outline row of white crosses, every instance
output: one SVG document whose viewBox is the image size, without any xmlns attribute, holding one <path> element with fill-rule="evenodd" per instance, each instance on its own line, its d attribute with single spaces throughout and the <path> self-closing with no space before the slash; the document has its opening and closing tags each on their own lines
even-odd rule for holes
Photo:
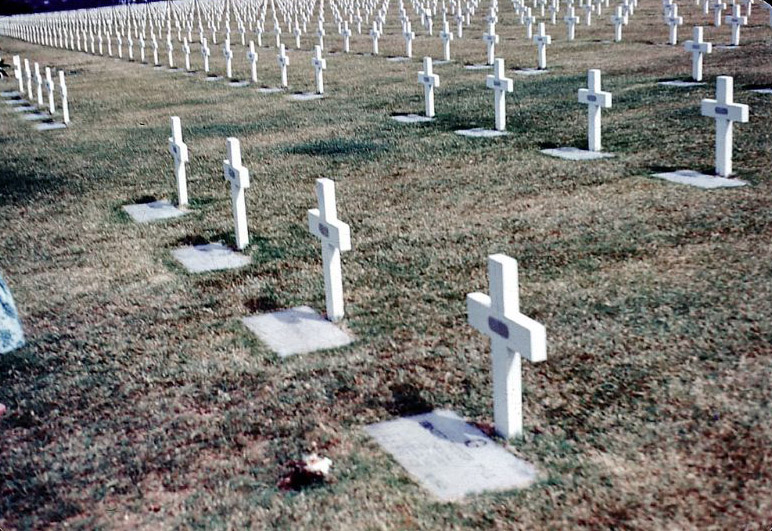
<svg viewBox="0 0 772 531">
<path fill-rule="evenodd" d="M 319 208 L 308 210 L 308 224 L 310 232 L 321 240 L 325 285 L 327 317 L 333 322 L 341 320 L 344 316 L 344 307 L 341 262 L 341 253 L 351 249 L 350 227 L 337 219 L 334 182 L 328 179 L 317 179 L 317 189 Z M 245 192 L 250 186 L 249 170 L 243 165 L 240 142 L 235 138 L 227 138 L 227 158 L 223 163 L 224 179 L 230 184 L 232 211 L 235 229 L 236 247 L 241 251 L 249 245 L 249 240 Z M 174 161 L 174 170 L 178 191 L 178 204 L 182 208 L 188 204 L 186 176 L 186 165 L 189 160 L 188 149 L 182 138 L 181 123 L 179 117 L 171 117 L 172 135 L 169 139 L 169 149 Z"/>
<path fill-rule="evenodd" d="M 24 69 L 20 56 L 16 55 L 12 59 L 14 70 L 14 75 L 19 85 L 19 92 L 22 96 L 26 93 L 31 104 L 36 103 L 38 107 L 47 109 L 48 113 L 52 116 L 56 114 L 55 101 L 55 85 L 50 67 L 45 67 L 45 81 L 41 74 L 39 62 L 34 62 L 34 74 L 36 90 L 33 92 L 33 70 L 30 65 L 29 59 L 24 59 Z M 59 70 L 58 74 L 62 111 L 62 119 L 64 124 L 70 124 L 68 93 L 64 71 Z M 47 91 L 47 103 L 43 100 L 43 87 L 44 83 Z M 25 88 L 25 72 L 26 74 L 26 91 Z"/>
</svg>

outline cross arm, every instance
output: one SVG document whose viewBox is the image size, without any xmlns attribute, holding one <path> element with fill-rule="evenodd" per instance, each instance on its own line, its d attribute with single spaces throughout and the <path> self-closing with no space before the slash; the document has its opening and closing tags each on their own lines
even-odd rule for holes
<svg viewBox="0 0 772 531">
<path fill-rule="evenodd" d="M 330 222 L 325 222 L 321 217 L 319 209 L 309 209 L 307 215 L 309 231 L 324 243 L 332 245 L 343 252 L 351 250 L 351 244 L 350 229 L 349 225 L 338 220 Z"/>
<path fill-rule="evenodd" d="M 188 149 L 186 144 L 184 142 L 176 143 L 174 138 L 169 137 L 169 151 L 175 158 L 179 158 L 179 162 L 185 163 L 189 161 Z"/>
<path fill-rule="evenodd" d="M 526 359 L 534 363 L 546 360 L 546 330 L 543 325 L 524 315 L 518 314 L 511 316 L 493 316 L 490 296 L 478 292 L 467 294 L 467 311 L 469 324 L 482 333 L 492 338 L 498 338 L 504 341 L 508 349 L 518 353 Z"/>
<path fill-rule="evenodd" d="M 578 102 L 585 104 L 591 104 L 596 105 L 602 108 L 610 108 L 612 105 L 612 94 L 604 91 L 600 91 L 592 93 L 587 89 L 578 89 Z"/>
<path fill-rule="evenodd" d="M 748 105 L 735 103 L 724 104 L 720 103 L 713 99 L 704 99 L 701 103 L 701 115 L 714 118 L 721 118 L 742 123 L 748 122 L 749 118 L 749 109 Z"/>
</svg>

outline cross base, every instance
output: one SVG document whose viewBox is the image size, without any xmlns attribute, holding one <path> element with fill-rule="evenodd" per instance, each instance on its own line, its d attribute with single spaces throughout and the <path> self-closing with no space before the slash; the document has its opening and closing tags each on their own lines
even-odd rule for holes
<svg viewBox="0 0 772 531">
<path fill-rule="evenodd" d="M 172 251 L 172 255 L 189 273 L 201 273 L 218 270 L 239 268 L 248 265 L 251 261 L 251 257 L 235 252 L 230 248 L 218 243 L 210 243 L 210 244 L 182 247 Z"/>
<path fill-rule="evenodd" d="M 135 222 L 142 224 L 160 220 L 174 218 L 182 216 L 186 214 L 172 205 L 169 201 L 164 200 L 160 200 L 149 203 L 126 205 L 122 207 L 124 211 L 130 215 Z"/>
<path fill-rule="evenodd" d="M 462 136 L 478 138 L 491 138 L 505 136 L 509 135 L 510 133 L 506 131 L 502 131 L 486 129 L 482 128 L 472 128 L 474 129 L 457 130 L 455 133 Z"/>
<path fill-rule="evenodd" d="M 410 124 L 417 123 L 424 123 L 433 121 L 434 119 L 432 118 L 411 113 L 406 115 L 395 115 L 391 116 L 392 119 L 400 123 L 406 123 Z"/>
<path fill-rule="evenodd" d="M 614 157 L 614 155 L 610 153 L 589 151 L 573 147 L 562 147 L 556 148 L 544 149 L 540 152 L 546 155 L 572 161 L 580 161 L 595 160 Z"/>
<path fill-rule="evenodd" d="M 680 170 L 673 172 L 669 172 L 654 174 L 651 176 L 671 182 L 693 186 L 705 189 L 711 189 L 729 187 L 740 187 L 748 185 L 748 182 L 738 179 L 728 178 L 712 175 L 703 174 L 699 172 L 691 170 Z"/>
<path fill-rule="evenodd" d="M 247 317 L 242 319 L 245 326 L 273 351 L 283 358 L 294 355 L 342 347 L 353 342 L 354 338 L 348 333 L 324 318 L 308 306 L 301 306 L 277 312 Z"/>
</svg>

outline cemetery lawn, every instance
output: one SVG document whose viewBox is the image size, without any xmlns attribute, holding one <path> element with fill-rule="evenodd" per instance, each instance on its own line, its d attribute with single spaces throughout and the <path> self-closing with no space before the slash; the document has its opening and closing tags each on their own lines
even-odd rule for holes
<svg viewBox="0 0 772 531">
<path fill-rule="evenodd" d="M 455 64 L 437 66 L 436 122 L 403 126 L 390 119 L 392 113 L 423 112 L 423 96 L 415 77 L 424 55 L 441 56 L 441 41 L 418 34 L 409 64 L 354 54 L 328 56 L 325 100 L 301 103 L 136 64 L 0 39 L 0 56 L 16 54 L 66 69 L 73 123 L 69 130 L 40 134 L 6 107 L 0 110 L 0 269 L 14 292 L 30 343 L 25 349 L 0 357 L 0 401 L 10 409 L 0 420 L 0 528 L 13 529 L 53 527 L 142 529 L 244 527 L 288 529 L 636 528 L 769 529 L 772 514 L 772 98 L 746 90 L 752 86 L 772 86 L 772 37 L 758 6 L 737 50 L 716 50 L 706 61 L 706 86 L 682 90 L 657 86 L 657 80 L 689 76 L 690 54 L 668 45 L 659 2 L 647 2 L 636 14 L 619 45 L 602 44 L 613 35 L 609 9 L 593 27 L 578 26 L 576 43 L 565 43 L 565 26 L 549 26 L 548 75 L 515 78 L 515 92 L 507 97 L 509 137 L 493 140 L 463 139 L 454 129 L 493 126 L 492 93 L 485 88 L 485 71 L 462 70 L 460 64 L 484 61 L 482 14 L 451 47 Z M 505 252 L 520 261 L 521 311 L 547 326 L 548 361 L 523 366 L 525 439 L 510 442 L 511 451 L 539 467 L 543 478 L 528 490 L 480 495 L 458 504 L 437 503 L 364 433 L 365 425 L 441 406 L 488 429 L 492 421 L 489 344 L 466 323 L 465 294 L 487 290 L 486 256 Z M 353 251 L 343 256 L 346 326 L 358 340 L 342 349 L 279 360 L 240 324 L 243 316 L 306 304 L 324 311 L 320 247 L 306 228 L 306 209 L 315 207 L 314 179 L 336 180 L 339 218 L 352 226 Z M 253 186 L 246 191 L 253 263 L 244 269 L 198 275 L 185 274 L 169 253 L 181 245 L 219 241 L 233 245 L 230 193 L 221 173 L 227 136 L 239 137 Z M 750 105 L 750 123 L 735 126 L 734 170 L 750 187 L 706 191 L 652 179 L 648 174 L 677 169 L 712 170 L 715 121 L 699 116 L 700 99 L 714 96 L 715 75 L 735 77 L 735 100 Z M 170 114 L 180 116 L 191 159 L 188 169 L 191 210 L 184 218 L 137 226 L 120 210 L 123 204 L 176 197 L 168 145 Z M 586 147 L 586 108 L 575 100 L 589 68 L 600 68 L 615 105 L 603 113 L 603 144 L 616 158 L 579 165 L 543 156 L 538 149 L 561 146 Z M 294 491 L 277 488 L 291 461 L 314 449 L 333 460 L 331 482 Z M 536 50 L 503 2 L 498 53 L 510 68 L 535 66 Z M 311 37 L 304 37 L 304 51 L 290 50 L 290 92 L 312 90 Z M 275 49 L 260 48 L 260 84 L 278 85 Z M 404 53 L 393 5 L 388 32 L 379 45 L 384 56 Z M 679 36 L 704 17 L 690 4 Z M 727 42 L 730 30 L 706 27 L 706 41 Z M 352 53 L 369 52 L 370 40 L 364 35 L 352 38 Z M 249 68 L 238 45 L 234 70 L 243 80 Z M 328 48 L 339 52 L 342 39 L 329 35 Z M 212 68 L 224 68 L 218 46 Z M 197 43 L 191 61 L 200 68 Z"/>
</svg>

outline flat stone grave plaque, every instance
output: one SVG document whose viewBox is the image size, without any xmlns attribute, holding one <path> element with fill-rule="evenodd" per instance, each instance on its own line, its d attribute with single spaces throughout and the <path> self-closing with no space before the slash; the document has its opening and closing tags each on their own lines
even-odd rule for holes
<svg viewBox="0 0 772 531">
<path fill-rule="evenodd" d="M 387 61 L 392 62 L 404 62 L 411 61 L 411 59 L 407 57 L 401 56 L 397 56 L 399 57 L 389 57 L 388 56 Z"/>
<path fill-rule="evenodd" d="M 222 78 L 224 77 L 215 75 L 213 76 L 208 76 L 204 79 L 207 81 L 218 81 L 224 79 Z"/>
<path fill-rule="evenodd" d="M 394 115 L 390 117 L 397 122 L 404 123 L 422 123 L 429 122 L 433 121 L 433 118 L 410 113 L 406 115 Z"/>
<path fill-rule="evenodd" d="M 739 46 L 731 45 L 717 45 L 713 46 L 714 49 L 729 50 L 735 49 L 739 48 Z"/>
<path fill-rule="evenodd" d="M 522 460 L 495 443 L 477 428 L 467 423 L 454 412 L 446 410 L 435 410 L 429 413 L 406 417 L 367 426 L 365 430 L 421 485 L 442 501 L 457 501 L 465 496 L 484 492 L 526 488 L 536 480 L 538 472 L 534 466 Z"/>
<path fill-rule="evenodd" d="M 573 147 L 560 147 L 560 148 L 541 149 L 541 153 L 551 156 L 567 160 L 578 161 L 594 160 L 614 157 L 614 155 L 610 153 L 589 151 Z"/>
<path fill-rule="evenodd" d="M 668 80 L 664 81 L 658 82 L 658 85 L 664 86 L 681 87 L 687 87 L 702 86 L 707 84 L 703 82 L 690 81 L 676 80 Z"/>
<path fill-rule="evenodd" d="M 273 94 L 283 92 L 284 89 L 280 88 L 279 88 L 262 87 L 258 89 L 258 92 L 264 94 Z"/>
<path fill-rule="evenodd" d="M 293 355 L 302 354 L 345 346 L 352 342 L 354 338 L 307 306 L 301 306 L 282 311 L 242 318 L 244 325 L 273 351 L 283 358 Z"/>
<path fill-rule="evenodd" d="M 759 89 L 751 89 L 751 92 L 768 95 L 772 95 L 772 88 L 763 88 Z"/>
<path fill-rule="evenodd" d="M 185 215 L 185 213 L 174 206 L 168 201 L 163 200 L 148 203 L 124 205 L 123 210 L 127 212 L 137 223 L 147 223 L 160 220 L 178 217 Z"/>
<path fill-rule="evenodd" d="M 550 71 L 546 69 L 530 68 L 524 68 L 522 69 L 518 69 L 514 70 L 514 73 L 520 75 L 532 76 L 535 75 L 541 75 Z"/>
<path fill-rule="evenodd" d="M 505 136 L 509 135 L 509 132 L 505 131 L 500 131 L 481 128 L 472 128 L 474 129 L 456 130 L 455 133 L 462 136 L 480 138 L 489 138 Z"/>
<path fill-rule="evenodd" d="M 42 113 L 37 112 L 35 113 L 29 113 L 24 115 L 22 119 L 29 121 L 40 121 L 45 120 L 50 118 L 50 115 Z"/>
<path fill-rule="evenodd" d="M 188 272 L 195 273 L 200 273 L 218 270 L 230 269 L 234 269 L 246 266 L 251 262 L 251 258 L 240 253 L 234 251 L 228 247 L 219 243 L 212 243 L 208 244 L 182 247 L 172 251 L 173 257 L 183 265 Z"/>
<path fill-rule="evenodd" d="M 66 124 L 59 122 L 44 122 L 36 124 L 35 128 L 39 131 L 46 131 L 62 129 L 67 128 Z"/>
<path fill-rule="evenodd" d="M 23 99 L 20 98 L 16 99 L 10 99 L 4 100 L 4 103 L 10 105 L 28 105 L 28 103 Z"/>
<path fill-rule="evenodd" d="M 450 64 L 452 63 L 452 61 L 440 60 L 436 61 L 434 61 L 433 64 L 435 66 Z"/>
<path fill-rule="evenodd" d="M 250 85 L 250 81 L 244 80 L 240 80 L 242 81 L 233 81 L 229 82 L 229 85 L 233 87 L 246 87 Z"/>
<path fill-rule="evenodd" d="M 321 99 L 324 97 L 322 94 L 312 93 L 298 93 L 287 96 L 289 97 L 287 98 L 293 101 L 309 101 Z"/>
<path fill-rule="evenodd" d="M 479 64 L 471 64 L 469 65 L 465 65 L 464 68 L 468 70 L 489 70 L 493 68 L 493 65 Z"/>
<path fill-rule="evenodd" d="M 13 110 L 16 112 L 31 112 L 36 110 L 36 108 L 27 104 L 23 105 L 22 105 L 14 107 Z"/>
<path fill-rule="evenodd" d="M 680 184 L 684 184 L 701 188 L 708 189 L 727 187 L 739 187 L 748 185 L 748 182 L 738 179 L 725 178 L 714 175 L 708 175 L 692 170 L 680 170 L 678 171 L 653 174 L 654 177 Z"/>
<path fill-rule="evenodd" d="M 4 92 L 0 92 L 0 96 L 4 98 L 17 98 L 21 96 L 17 91 L 2 91 Z"/>
</svg>

